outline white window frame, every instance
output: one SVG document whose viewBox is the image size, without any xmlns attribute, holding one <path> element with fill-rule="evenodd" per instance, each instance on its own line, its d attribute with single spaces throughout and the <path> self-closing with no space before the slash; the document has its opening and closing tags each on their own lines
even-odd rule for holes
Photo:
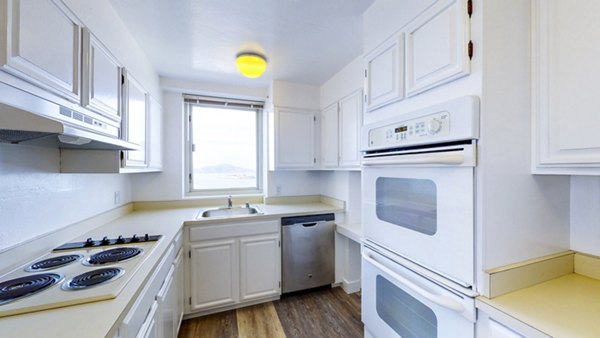
<svg viewBox="0 0 600 338">
<path fill-rule="evenodd" d="M 196 196 L 201 197 L 231 195 L 235 196 L 244 195 L 262 195 L 264 186 L 264 149 L 265 149 L 263 132 L 264 128 L 264 102 L 252 100 L 233 99 L 192 95 L 184 95 L 183 99 L 185 134 L 184 144 L 185 152 L 184 178 L 185 194 L 186 197 L 192 197 Z M 191 114 L 193 106 L 198 106 L 214 108 L 227 108 L 229 105 L 231 108 L 252 111 L 256 112 L 256 128 L 257 166 L 256 170 L 257 188 L 237 188 L 193 190 L 193 163 L 192 158 L 193 154 L 193 134 L 192 127 L 193 123 Z M 214 104 L 208 103 L 213 100 Z"/>
</svg>

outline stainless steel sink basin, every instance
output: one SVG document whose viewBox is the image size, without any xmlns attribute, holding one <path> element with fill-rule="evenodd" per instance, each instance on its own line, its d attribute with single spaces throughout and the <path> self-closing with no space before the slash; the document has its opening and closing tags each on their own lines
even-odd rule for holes
<svg viewBox="0 0 600 338">
<path fill-rule="evenodd" d="M 204 211 L 200 213 L 199 218 L 222 217 L 228 217 L 244 215 L 248 215 L 263 214 L 258 208 L 254 207 L 232 207 L 230 208 L 225 208 L 209 209 Z"/>
</svg>

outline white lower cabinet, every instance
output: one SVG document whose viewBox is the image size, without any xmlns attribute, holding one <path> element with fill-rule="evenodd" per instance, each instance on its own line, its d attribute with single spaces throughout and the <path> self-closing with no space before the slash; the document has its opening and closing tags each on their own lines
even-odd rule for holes
<svg viewBox="0 0 600 338">
<path fill-rule="evenodd" d="M 211 224 L 190 227 L 188 233 L 189 259 L 188 302 L 189 306 L 188 313 L 206 313 L 221 309 L 236 307 L 241 304 L 276 298 L 280 295 L 280 227 L 279 220 L 269 220 L 252 222 Z"/>
<path fill-rule="evenodd" d="M 206 241 L 196 244 L 191 245 L 191 261 L 190 269 L 192 282 L 191 295 L 190 310 L 195 311 L 204 310 L 209 308 L 233 304 L 235 303 L 238 297 L 236 288 L 233 286 L 237 285 L 237 275 L 236 271 L 237 263 L 236 243 L 235 239 L 227 239 L 229 240 Z"/>
<path fill-rule="evenodd" d="M 183 264 L 182 233 L 180 232 L 172 243 L 137 297 L 134 303 L 125 316 L 119 327 L 116 337 L 124 338 L 139 337 L 172 338 L 177 336 L 183 313 Z"/>
<path fill-rule="evenodd" d="M 280 257 L 279 234 L 264 235 L 251 237 L 239 238 L 240 258 L 240 301 L 249 301 L 266 297 L 277 296 L 279 293 L 280 269 L 280 260 L 276 258 Z"/>
<path fill-rule="evenodd" d="M 478 303 L 476 330 L 476 337 L 489 338 L 549 338 L 551 337 L 522 322 L 510 316 L 483 304 Z M 486 308 L 483 311 L 481 307 Z"/>
</svg>

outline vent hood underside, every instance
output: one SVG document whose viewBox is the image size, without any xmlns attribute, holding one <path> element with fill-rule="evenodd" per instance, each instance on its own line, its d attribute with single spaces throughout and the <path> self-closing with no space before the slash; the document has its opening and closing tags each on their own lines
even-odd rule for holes
<svg viewBox="0 0 600 338">
<path fill-rule="evenodd" d="M 79 112 L 75 112 L 67 108 L 25 92 L 0 82 L 0 143 L 5 143 L 44 146 L 63 148 L 115 150 L 140 150 L 139 146 L 108 135 L 104 135 L 57 119 L 62 119 L 72 113 L 84 116 Z"/>
</svg>

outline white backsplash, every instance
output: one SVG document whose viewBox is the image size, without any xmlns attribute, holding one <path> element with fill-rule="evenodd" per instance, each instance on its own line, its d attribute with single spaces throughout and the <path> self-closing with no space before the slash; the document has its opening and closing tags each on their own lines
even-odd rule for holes
<svg viewBox="0 0 600 338">
<path fill-rule="evenodd" d="M 5 144 L 0 144 L 0 251 L 30 240 L 40 235 L 55 231 L 65 226 L 85 219 L 131 201 L 131 185 L 129 175 L 107 174 L 59 174 L 59 149 Z M 120 195 L 115 205 L 115 191 Z"/>
</svg>

